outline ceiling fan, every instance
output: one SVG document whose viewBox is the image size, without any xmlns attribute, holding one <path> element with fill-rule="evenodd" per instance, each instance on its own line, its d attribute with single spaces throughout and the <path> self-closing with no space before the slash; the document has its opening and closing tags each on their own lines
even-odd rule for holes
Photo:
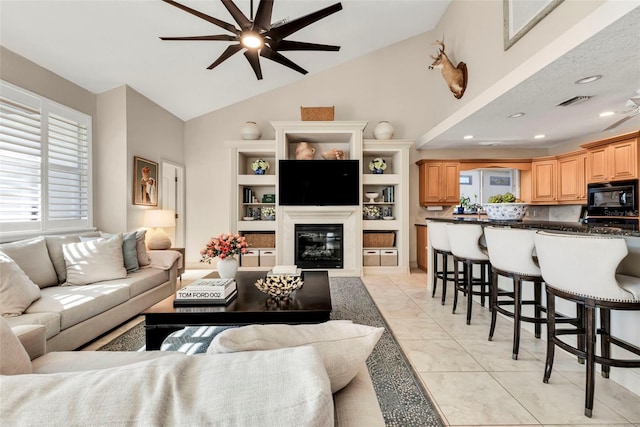
<svg viewBox="0 0 640 427">
<path fill-rule="evenodd" d="M 287 40 L 285 38 L 301 29 L 342 9 L 341 3 L 337 3 L 302 17 L 286 22 L 271 23 L 271 18 L 274 0 L 261 0 L 254 18 L 253 13 L 253 0 L 251 0 L 250 18 L 246 16 L 231 0 L 221 0 L 223 4 L 237 23 L 238 27 L 171 0 L 163 1 L 211 23 L 231 33 L 230 34 L 178 37 L 159 37 L 162 40 L 201 41 L 229 41 L 238 43 L 228 46 L 222 54 L 207 68 L 212 69 L 216 67 L 236 53 L 245 48 L 244 54 L 251 66 L 258 80 L 262 80 L 262 72 L 259 60 L 259 55 L 306 75 L 307 71 L 281 54 L 280 51 L 338 51 L 341 46 L 337 46 Z"/>
<path fill-rule="evenodd" d="M 639 95 L 629 98 L 625 104 L 629 109 L 622 111 L 618 111 L 614 114 L 628 114 L 623 118 L 609 126 L 602 131 L 610 130 L 618 126 L 637 115 L 640 114 L 640 89 L 635 92 Z"/>
</svg>

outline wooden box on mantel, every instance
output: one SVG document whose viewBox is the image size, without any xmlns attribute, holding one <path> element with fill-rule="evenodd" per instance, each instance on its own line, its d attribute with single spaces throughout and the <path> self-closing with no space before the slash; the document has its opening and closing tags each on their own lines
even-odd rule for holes
<svg viewBox="0 0 640 427">
<path fill-rule="evenodd" d="M 334 121 L 334 113 L 335 107 L 333 106 L 331 107 L 300 107 L 301 111 L 301 121 Z"/>
</svg>

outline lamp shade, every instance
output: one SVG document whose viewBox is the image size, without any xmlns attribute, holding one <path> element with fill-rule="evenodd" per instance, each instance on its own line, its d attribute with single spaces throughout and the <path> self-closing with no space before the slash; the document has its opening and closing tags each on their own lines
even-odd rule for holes
<svg viewBox="0 0 640 427">
<path fill-rule="evenodd" d="M 175 215 L 174 211 L 170 210 L 149 210 L 145 212 L 144 223 L 144 227 L 157 228 L 174 227 L 176 226 Z"/>
</svg>

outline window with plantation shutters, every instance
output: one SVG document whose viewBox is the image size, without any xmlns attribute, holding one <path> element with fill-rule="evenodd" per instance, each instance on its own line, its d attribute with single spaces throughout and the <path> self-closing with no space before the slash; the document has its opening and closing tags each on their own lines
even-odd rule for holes
<svg viewBox="0 0 640 427">
<path fill-rule="evenodd" d="M 0 234 L 20 232 L 32 232 L 77 229 L 91 227 L 90 206 L 90 153 L 91 117 L 0 81 Z"/>
</svg>

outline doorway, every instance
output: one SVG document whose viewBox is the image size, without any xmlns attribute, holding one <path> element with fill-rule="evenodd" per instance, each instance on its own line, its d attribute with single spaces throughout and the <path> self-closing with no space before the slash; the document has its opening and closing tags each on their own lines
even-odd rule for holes
<svg viewBox="0 0 640 427">
<path fill-rule="evenodd" d="M 183 248 L 185 243 L 184 202 L 185 187 L 184 184 L 184 166 L 169 161 L 161 160 L 162 182 L 161 190 L 162 196 L 162 209 L 173 210 L 176 214 L 176 228 L 167 230 L 174 247 L 178 247 Z"/>
</svg>

